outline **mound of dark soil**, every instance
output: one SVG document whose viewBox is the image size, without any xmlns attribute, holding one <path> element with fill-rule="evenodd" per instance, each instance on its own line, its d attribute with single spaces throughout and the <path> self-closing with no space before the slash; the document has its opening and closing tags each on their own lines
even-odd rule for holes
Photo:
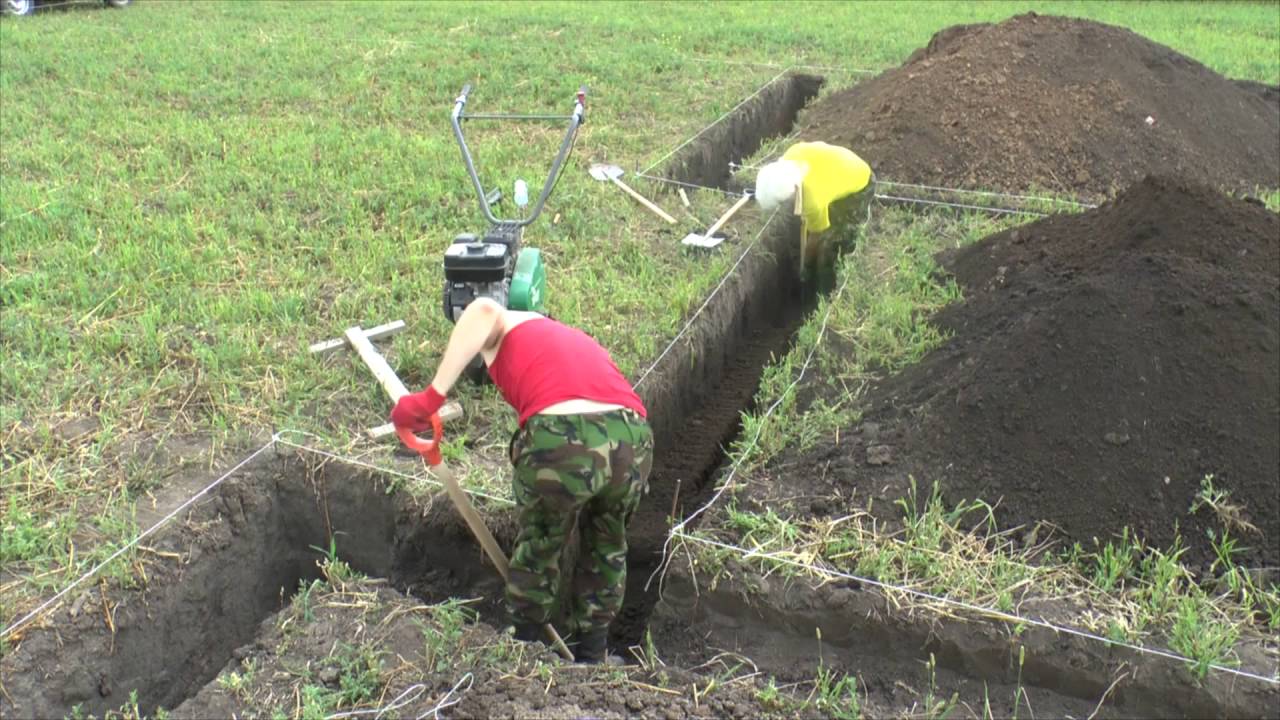
<svg viewBox="0 0 1280 720">
<path fill-rule="evenodd" d="M 923 483 L 939 482 L 947 499 L 1000 500 L 997 516 L 1004 526 L 1049 521 L 1088 549 L 1130 527 L 1152 544 L 1168 548 L 1178 531 L 1197 560 L 1213 556 L 1205 533 L 1232 523 L 1208 508 L 1190 511 L 1206 474 L 1242 511 L 1239 518 L 1258 529 L 1231 528 L 1255 560 L 1280 561 L 1280 216 L 1253 203 L 1168 179 L 1148 178 L 1092 212 L 1050 218 L 988 237 L 942 259 L 964 290 L 965 300 L 941 311 L 933 320 L 953 337 L 919 363 L 873 389 L 864 426 L 841 445 L 805 459 L 836 480 L 865 488 L 912 475 Z"/>
<path fill-rule="evenodd" d="M 1026 14 L 1001 23 L 955 26 L 939 32 L 903 65 L 818 102 L 802 116 L 801 138 L 843 144 L 867 158 L 881 178 L 946 186 L 1021 191 L 1034 187 L 1098 198 L 1156 171 L 1195 178 L 1212 186 L 1245 189 L 1280 186 L 1280 91 L 1264 85 L 1229 80 L 1187 57 L 1125 29 L 1091 21 Z"/>
</svg>

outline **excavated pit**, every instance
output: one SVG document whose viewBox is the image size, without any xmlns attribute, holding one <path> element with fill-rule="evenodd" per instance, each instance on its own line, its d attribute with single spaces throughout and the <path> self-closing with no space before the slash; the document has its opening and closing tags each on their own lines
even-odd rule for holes
<svg viewBox="0 0 1280 720">
<path fill-rule="evenodd" d="M 465 528 L 441 502 L 425 510 L 399 493 L 388 493 L 381 475 L 336 463 L 317 468 L 290 452 L 260 459 L 221 485 L 153 543 L 145 589 L 102 594 L 96 589 L 86 589 L 64 609 L 50 615 L 46 628 L 31 630 L 3 660 L 6 698 L 0 699 L 0 713 L 5 717 L 64 717 L 75 709 L 99 716 L 119 708 L 136 689 L 143 713 L 174 707 L 214 679 L 237 649 L 253 641 L 262 620 L 285 605 L 301 584 L 320 577 L 321 550 L 334 538 L 339 556 L 356 570 L 434 601 L 456 595 L 500 597 L 500 580 L 484 562 Z M 104 610 L 109 605 L 115 630 L 104 627 Z"/>
</svg>

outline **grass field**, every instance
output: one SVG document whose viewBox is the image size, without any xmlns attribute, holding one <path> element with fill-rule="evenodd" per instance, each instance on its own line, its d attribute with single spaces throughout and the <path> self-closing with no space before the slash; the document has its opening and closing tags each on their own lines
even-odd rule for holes
<svg viewBox="0 0 1280 720">
<path fill-rule="evenodd" d="M 225 464 L 281 426 L 315 432 L 331 447 L 351 449 L 361 429 L 383 422 L 388 407 L 382 392 L 352 356 L 317 361 L 305 348 L 356 324 L 370 326 L 402 317 L 410 328 L 384 348 L 411 390 L 427 381 L 449 328 L 439 309 L 441 252 L 456 233 L 481 230 L 478 211 L 446 122 L 453 97 L 469 81 L 474 111 L 567 112 L 579 84 L 591 86 L 587 123 L 545 215 L 526 237 L 547 256 L 552 313 L 597 335 L 632 377 L 646 366 L 724 272 L 731 256 L 693 257 L 679 251 L 678 237 L 719 213 L 720 197 L 698 197 L 691 217 L 674 232 L 584 170 L 590 160 L 644 169 L 790 65 L 822 66 L 831 88 L 900 62 L 942 26 L 1008 17 L 1024 10 L 1085 16 L 1124 25 L 1230 76 L 1280 84 L 1277 7 L 1269 3 L 1196 5 L 1151 3 L 695 4 L 138 3 L 124 12 L 75 9 L 0 21 L 0 347 L 2 351 L 0 562 L 5 622 L 35 594 L 46 594 L 135 532 L 134 508 L 195 455 L 162 451 L 168 446 L 198 449 L 201 465 Z M 474 125 L 469 130 L 482 177 L 504 188 L 519 176 L 539 186 L 562 127 Z M 475 483 L 497 466 L 511 421 L 493 390 L 462 388 L 475 421 L 467 430 Z"/>
</svg>

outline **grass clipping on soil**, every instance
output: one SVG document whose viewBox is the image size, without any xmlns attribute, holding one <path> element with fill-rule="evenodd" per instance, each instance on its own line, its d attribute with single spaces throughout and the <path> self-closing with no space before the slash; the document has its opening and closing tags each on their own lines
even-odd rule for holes
<svg viewBox="0 0 1280 720">
<path fill-rule="evenodd" d="M 1280 90 L 1255 83 L 1229 80 L 1188 57 L 1126 29 L 1086 20 L 1028 14 L 996 24 L 958 25 L 939 32 L 901 66 L 825 99 L 808 111 L 800 137 L 845 145 L 868 159 L 880 177 L 905 182 L 1022 192 L 1035 187 L 1097 198 L 1153 172 L 1178 173 L 1214 185 L 1246 190 L 1274 186 L 1280 176 Z"/>
</svg>

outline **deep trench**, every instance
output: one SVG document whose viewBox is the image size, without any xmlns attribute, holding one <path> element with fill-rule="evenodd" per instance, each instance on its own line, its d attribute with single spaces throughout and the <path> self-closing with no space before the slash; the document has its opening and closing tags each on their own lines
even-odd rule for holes
<svg viewBox="0 0 1280 720">
<path fill-rule="evenodd" d="M 431 602 L 454 596 L 480 597 L 482 617 L 501 618 L 502 583 L 458 517 L 442 502 L 424 512 L 386 489 L 378 474 L 333 464 L 317 467 L 291 453 L 276 453 L 220 487 L 171 542 L 188 557 L 183 566 L 153 569 L 144 598 L 125 599 L 116 611 L 114 634 L 105 634 L 89 612 L 73 616 L 61 634 L 35 633 L 6 658 L 6 688 L 15 702 L 0 698 L 4 716 L 64 716 L 74 709 L 99 715 L 118 709 L 136 689 L 142 713 L 178 706 L 216 678 L 301 586 L 319 578 L 320 551 L 334 538 L 340 557 L 363 575 L 388 578 L 395 587 Z M 763 234 L 760 247 L 708 307 L 686 339 L 658 366 L 641 394 L 649 410 L 657 443 L 649 491 L 629 526 L 629 573 L 625 605 L 613 627 L 612 643 L 621 650 L 641 640 L 656 600 L 656 592 L 642 589 L 659 558 L 669 527 L 709 496 L 711 481 L 740 429 L 741 413 L 749 410 L 764 367 L 783 354 L 816 298 L 800 286 L 794 264 L 795 224 L 783 222 Z M 803 75 L 780 78 L 674 158 L 664 171 L 668 178 L 721 188 L 730 180 L 729 163 L 750 157 L 766 139 L 788 132 L 800 110 L 819 90 L 822 79 Z M 509 548 L 512 524 L 497 518 L 496 535 Z M 26 671 L 10 673 L 8 662 Z"/>
<path fill-rule="evenodd" d="M 788 352 L 793 336 L 817 302 L 815 289 L 801 283 L 797 265 L 798 225 L 790 218 L 764 229 L 759 249 L 724 291 L 725 297 L 709 304 L 700 339 L 690 342 L 664 366 L 657 367 L 659 383 L 639 389 L 650 413 L 657 442 L 649 492 L 628 527 L 628 577 L 624 605 L 610 632 L 612 649 L 627 657 L 627 649 L 641 642 L 658 598 L 657 584 L 648 581 L 662 559 L 663 546 L 671 527 L 704 503 L 714 491 L 712 480 L 725 463 L 726 452 L 740 435 L 742 414 L 755 410 L 754 398 L 765 368 Z M 695 140 L 666 166 L 664 176 L 681 182 L 724 189 L 736 182 L 730 167 L 752 156 L 766 140 L 789 133 L 800 111 L 819 92 L 824 79 L 810 75 L 786 75 L 760 91 L 757 97 Z"/>
</svg>

